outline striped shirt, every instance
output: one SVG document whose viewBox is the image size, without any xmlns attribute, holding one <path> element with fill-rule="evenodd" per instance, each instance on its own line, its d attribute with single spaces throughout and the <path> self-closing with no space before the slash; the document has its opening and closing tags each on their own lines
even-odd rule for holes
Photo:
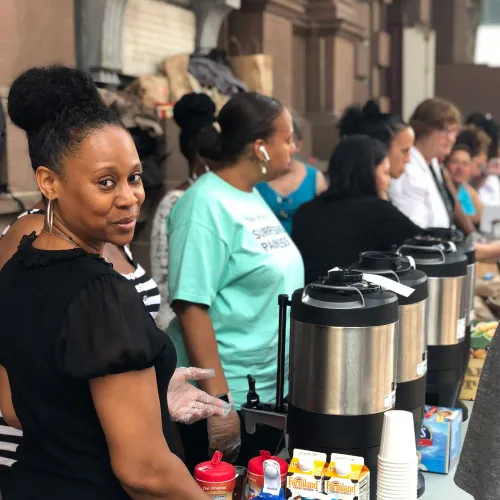
<svg viewBox="0 0 500 500">
<path fill-rule="evenodd" d="M 160 306 L 161 299 L 159 290 L 154 280 L 148 276 L 142 266 L 134 259 L 129 247 L 123 247 L 126 257 L 130 264 L 134 267 L 135 271 L 129 274 L 123 274 L 135 287 L 142 299 L 146 308 L 153 318 L 157 316 Z M 15 461 L 15 453 L 22 436 L 22 431 L 13 428 L 7 425 L 0 412 L 0 466 L 11 466 Z M 31 209 L 19 215 L 16 220 L 27 215 L 43 215 L 46 213 L 41 209 Z M 0 239 L 6 234 L 12 225 L 11 223 L 0 235 Z"/>
<path fill-rule="evenodd" d="M 158 287 L 155 281 L 149 276 L 148 276 L 143 268 L 133 257 L 129 247 L 125 246 L 123 249 L 130 263 L 135 269 L 134 273 L 127 274 L 123 274 L 135 287 L 144 302 L 146 308 L 153 318 L 157 318 L 156 317 L 160 308 L 161 299 Z"/>
</svg>

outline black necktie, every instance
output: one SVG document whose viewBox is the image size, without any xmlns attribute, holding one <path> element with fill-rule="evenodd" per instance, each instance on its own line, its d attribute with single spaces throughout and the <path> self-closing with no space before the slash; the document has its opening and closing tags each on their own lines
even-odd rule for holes
<svg viewBox="0 0 500 500">
<path fill-rule="evenodd" d="M 442 199 L 450 219 L 450 224 L 453 220 L 454 204 L 454 200 L 444 181 L 444 178 L 441 182 L 438 178 L 432 164 L 428 165 L 432 175 L 432 176 L 440 195 Z"/>
</svg>

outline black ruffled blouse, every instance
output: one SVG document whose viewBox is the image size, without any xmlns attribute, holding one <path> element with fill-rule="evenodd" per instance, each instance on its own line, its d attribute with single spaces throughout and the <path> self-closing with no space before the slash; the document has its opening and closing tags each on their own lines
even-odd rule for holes
<svg viewBox="0 0 500 500">
<path fill-rule="evenodd" d="M 78 249 L 63 251 L 45 251 L 33 247 L 35 235 L 23 239 L 18 251 L 0 272 L 0 362 L 8 371 L 15 410 L 23 426 L 24 437 L 18 449 L 18 462 L 13 465 L 11 485 L 3 492 L 3 500 L 120 500 L 129 499 L 113 473 L 106 441 L 93 404 L 88 380 L 98 377 L 155 367 L 165 436 L 170 447 L 175 450 L 175 440 L 169 415 L 166 396 L 168 385 L 176 364 L 175 348 L 166 334 L 158 329 L 133 286 L 101 258 Z"/>
</svg>

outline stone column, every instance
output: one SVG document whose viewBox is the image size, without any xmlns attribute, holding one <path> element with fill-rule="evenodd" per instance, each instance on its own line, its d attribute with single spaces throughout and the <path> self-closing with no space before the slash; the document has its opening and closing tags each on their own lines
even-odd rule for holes
<svg viewBox="0 0 500 500">
<path fill-rule="evenodd" d="M 306 0 L 242 0 L 241 9 L 232 13 L 229 19 L 229 37 L 237 39 L 239 47 L 243 50 L 245 55 L 263 52 L 273 57 L 274 88 L 273 92 L 274 96 L 287 107 L 291 107 L 293 103 L 293 41 L 294 27 L 304 22 L 306 18 Z M 232 55 L 238 55 L 240 49 L 230 42 L 228 47 Z"/>
<path fill-rule="evenodd" d="M 473 21 L 474 10 L 477 18 L 480 11 L 480 3 L 469 0 L 439 0 L 433 2 L 433 26 L 436 32 L 436 64 L 474 63 L 474 55 L 469 53 L 469 37 L 475 37 L 475 29 L 473 23 L 479 20 Z"/>
<path fill-rule="evenodd" d="M 363 47 L 359 47 L 366 38 L 366 27 L 363 23 L 363 18 L 359 16 L 358 7 L 356 0 L 310 0 L 309 16 L 313 26 L 310 33 L 308 56 L 308 88 L 307 117 L 312 127 L 312 151 L 314 156 L 328 160 L 338 136 L 337 125 L 338 119 L 345 108 L 354 102 L 357 95 L 358 74 L 367 73 L 358 60 L 363 54 Z"/>
</svg>

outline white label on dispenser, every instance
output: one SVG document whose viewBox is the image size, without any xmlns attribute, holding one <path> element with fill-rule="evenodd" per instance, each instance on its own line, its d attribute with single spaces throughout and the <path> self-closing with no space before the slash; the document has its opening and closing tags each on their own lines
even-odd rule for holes
<svg viewBox="0 0 500 500">
<path fill-rule="evenodd" d="M 470 323 L 474 321 L 475 319 L 475 313 L 474 309 L 472 309 L 469 314 L 469 321 Z"/>
<path fill-rule="evenodd" d="M 417 376 L 420 377 L 424 375 L 427 371 L 427 365 L 428 363 L 426 358 L 425 360 L 418 364 L 417 367 Z"/>
<path fill-rule="evenodd" d="M 457 340 L 460 341 L 464 339 L 465 338 L 466 330 L 466 318 L 462 318 L 458 320 L 457 325 Z"/>
<path fill-rule="evenodd" d="M 414 291 L 414 289 L 390 279 L 383 276 L 372 274 L 367 274 L 363 273 L 363 279 L 369 282 L 380 286 L 395 293 L 404 297 L 409 297 Z"/>
<path fill-rule="evenodd" d="M 384 400 L 384 408 L 391 408 L 395 405 L 396 397 L 396 392 L 395 390 L 390 393 L 385 395 Z"/>
</svg>

